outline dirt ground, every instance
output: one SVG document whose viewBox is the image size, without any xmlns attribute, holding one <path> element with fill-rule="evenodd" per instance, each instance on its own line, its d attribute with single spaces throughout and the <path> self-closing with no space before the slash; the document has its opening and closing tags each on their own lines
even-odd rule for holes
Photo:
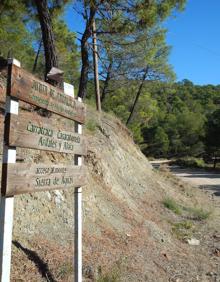
<svg viewBox="0 0 220 282">
<path fill-rule="evenodd" d="M 205 190 L 210 191 L 213 195 L 218 196 L 220 196 L 220 173 L 208 170 L 191 168 L 182 168 L 176 165 L 169 165 L 169 161 L 167 160 L 157 160 L 149 162 L 151 163 L 153 167 L 157 168 L 161 165 L 166 164 L 168 165 L 170 170 L 173 174 L 181 179 L 181 180 Z"/>
<path fill-rule="evenodd" d="M 166 168 L 154 170 L 146 158 L 134 143 L 131 134 L 121 122 L 114 117 L 105 113 L 98 115 L 92 108 L 88 106 L 87 123 L 84 129 L 88 140 L 88 152 L 84 161 L 88 169 L 88 184 L 83 190 L 83 281 L 112 282 L 196 282 L 220 282 L 220 212 L 219 197 L 182 181 Z M 66 282 L 73 281 L 74 270 L 72 264 L 74 256 L 74 188 L 64 191 L 42 192 L 16 196 L 15 201 L 11 281 L 22 282 Z M 18 159 L 26 163 L 72 163 L 74 159 L 65 154 L 49 153 L 33 150 L 18 148 L 17 153 Z M 4 111 L 2 106 L 0 113 L 0 124 L 2 133 L 3 117 Z M 20 110 L 25 112 L 29 111 L 28 107 L 21 104 Z M 57 119 L 57 123 L 62 122 L 55 114 L 51 118 Z"/>
<path fill-rule="evenodd" d="M 145 157 L 133 142 L 132 138 L 126 128 L 117 119 L 104 115 L 99 121 L 93 110 L 89 110 L 88 120 L 96 120 L 95 129 L 86 130 L 89 142 L 88 154 L 85 160 L 89 171 L 88 184 L 83 193 L 83 271 L 84 281 L 136 282 L 140 281 L 159 282 L 191 282 L 195 281 L 208 282 L 220 282 L 220 214 L 219 203 L 216 196 L 183 182 L 169 171 L 165 170 L 154 171 Z M 31 194 L 16 197 L 14 238 L 12 264 L 12 281 L 71 281 L 73 277 L 72 261 L 73 257 L 73 191 L 57 191 Z M 163 205 L 166 199 L 173 199 L 180 209 L 182 213 L 177 213 Z M 18 152 L 26 161 L 37 159 L 39 152 L 31 151 Z M 52 157 L 57 162 L 68 161 L 56 155 L 40 154 L 40 161 L 47 161 Z M 208 218 L 199 218 L 193 214 L 197 211 L 203 210 Z M 190 245 L 187 239 L 195 239 L 199 241 L 199 245 Z"/>
</svg>

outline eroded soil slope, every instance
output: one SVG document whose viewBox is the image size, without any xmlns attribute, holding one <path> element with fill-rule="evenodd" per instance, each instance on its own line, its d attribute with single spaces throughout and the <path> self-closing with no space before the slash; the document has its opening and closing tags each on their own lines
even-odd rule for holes
<svg viewBox="0 0 220 282">
<path fill-rule="evenodd" d="M 88 184 L 83 191 L 83 273 L 85 281 L 148 281 L 152 282 L 169 281 L 220 281 L 220 244 L 219 199 L 190 186 L 171 176 L 170 171 L 154 171 L 147 160 L 134 143 L 128 130 L 114 117 L 105 114 L 98 116 L 89 106 L 86 130 L 86 134 L 88 138 L 88 153 L 85 159 L 88 169 Z M 74 231 L 73 226 L 73 204 L 74 190 L 63 191 L 45 192 L 29 194 L 15 197 L 15 203 L 12 268 L 12 281 L 72 281 L 72 266 Z M 22 162 L 72 163 L 73 159 L 65 154 L 51 153 L 46 153 L 35 150 L 18 149 L 18 159 Z M 175 209 L 165 207 L 165 203 L 168 199 L 174 201 L 179 209 L 177 213 Z M 199 246 L 191 245 L 186 241 L 192 238 L 199 240 Z M 198 217 L 196 210 L 201 212 L 201 207 L 205 216 Z M 27 109 L 32 110 L 22 103 L 23 111 L 28 113 Z M 62 119 L 52 114 L 52 118 L 57 118 L 57 124 Z M 3 116 L 1 115 L 1 127 Z"/>
</svg>

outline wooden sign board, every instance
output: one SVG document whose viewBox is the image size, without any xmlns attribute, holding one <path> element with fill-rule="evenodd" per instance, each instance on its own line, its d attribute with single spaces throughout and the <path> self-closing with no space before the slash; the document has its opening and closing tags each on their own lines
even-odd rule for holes
<svg viewBox="0 0 220 282">
<path fill-rule="evenodd" d="M 19 99 L 23 101 L 43 108 L 67 118 L 74 120 L 80 123 L 85 123 L 85 105 L 73 98 L 67 95 L 65 95 L 63 91 L 47 83 L 40 80 L 31 74 L 20 68 L 14 65 L 12 67 L 10 95 Z"/>
<path fill-rule="evenodd" d="M 11 114 L 9 140 L 7 145 L 28 148 L 51 151 L 68 153 L 80 155 L 86 155 L 86 149 L 85 138 L 78 134 L 74 133 L 74 122 L 70 121 L 72 127 L 68 124 L 68 120 L 64 123 L 59 122 L 57 123 L 51 119 L 39 116 L 37 113 L 19 113 L 19 115 L 15 115 Z"/>
<path fill-rule="evenodd" d="M 6 196 L 11 196 L 26 193 L 30 193 L 40 191 L 54 190 L 61 189 L 65 189 L 84 186 L 86 183 L 86 171 L 84 166 L 65 165 L 41 164 L 31 164 L 17 163 L 15 164 L 7 164 L 8 167 L 7 178 Z"/>
</svg>

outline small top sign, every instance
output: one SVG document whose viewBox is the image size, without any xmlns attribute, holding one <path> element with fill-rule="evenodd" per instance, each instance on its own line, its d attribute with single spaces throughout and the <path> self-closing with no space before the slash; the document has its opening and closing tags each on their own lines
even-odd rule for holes
<svg viewBox="0 0 220 282">
<path fill-rule="evenodd" d="M 23 101 L 43 108 L 67 118 L 74 120 L 80 123 L 85 123 L 85 105 L 81 102 L 78 101 L 69 95 L 66 95 L 62 90 L 55 87 L 45 82 L 40 80 L 34 76 L 24 70 L 13 65 L 12 68 L 11 86 L 11 90 L 10 95 L 19 99 Z"/>
<path fill-rule="evenodd" d="M 71 84 L 64 82 L 64 88 L 65 94 L 70 96 L 70 97 L 74 98 L 74 86 Z"/>
</svg>

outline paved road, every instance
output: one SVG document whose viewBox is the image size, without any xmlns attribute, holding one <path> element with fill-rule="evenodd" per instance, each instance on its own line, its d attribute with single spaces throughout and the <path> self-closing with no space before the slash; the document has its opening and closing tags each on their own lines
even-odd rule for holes
<svg viewBox="0 0 220 282">
<path fill-rule="evenodd" d="M 220 173 L 216 173 L 211 171 L 207 171 L 202 169 L 200 169 L 180 168 L 179 166 L 171 165 L 169 167 L 171 172 L 178 177 L 180 177 L 182 180 L 197 186 L 201 188 L 206 189 L 213 193 L 217 196 L 220 196 Z M 149 163 L 151 163 L 153 167 L 158 168 L 161 164 L 166 163 L 169 165 L 169 161 L 163 160 L 162 161 L 158 160 L 159 161 L 153 161 Z"/>
</svg>

